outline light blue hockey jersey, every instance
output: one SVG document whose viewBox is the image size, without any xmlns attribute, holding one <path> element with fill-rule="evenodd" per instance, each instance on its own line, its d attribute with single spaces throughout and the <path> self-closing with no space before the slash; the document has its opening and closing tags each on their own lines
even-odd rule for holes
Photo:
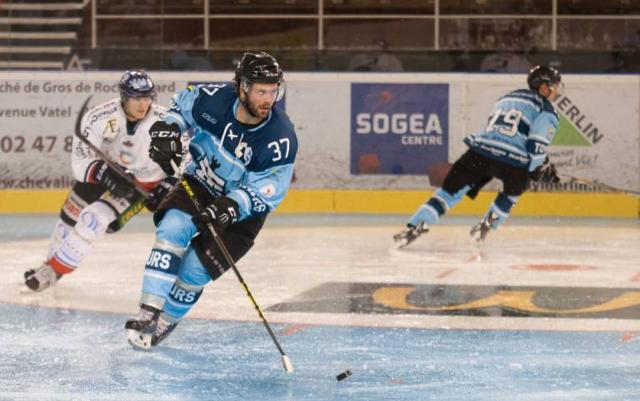
<svg viewBox="0 0 640 401">
<path fill-rule="evenodd" d="M 186 167 L 185 174 L 193 177 L 214 196 L 225 195 L 238 203 L 240 210 L 239 220 L 268 213 L 273 210 L 280 204 L 289 188 L 293 174 L 298 142 L 293 125 L 285 113 L 274 107 L 265 120 L 255 126 L 242 124 L 236 120 L 235 116 L 239 101 L 232 84 L 216 84 L 191 86 L 175 95 L 172 100 L 170 110 L 165 118 L 166 123 L 177 123 L 182 132 L 189 130 L 191 136 L 189 150 L 192 160 Z"/>
<path fill-rule="evenodd" d="M 484 156 L 504 162 L 517 167 L 526 168 L 531 171 L 542 164 L 547 154 L 547 148 L 551 143 L 559 126 L 559 117 L 550 101 L 533 90 L 522 89 L 508 93 L 497 101 L 489 118 L 487 124 L 482 130 L 467 137 L 464 141 L 471 149 Z"/>
</svg>

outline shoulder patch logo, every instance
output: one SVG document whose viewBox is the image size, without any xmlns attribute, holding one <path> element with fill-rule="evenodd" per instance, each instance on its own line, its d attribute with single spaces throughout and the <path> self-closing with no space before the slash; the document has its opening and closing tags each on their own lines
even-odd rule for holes
<svg viewBox="0 0 640 401">
<path fill-rule="evenodd" d="M 269 197 L 274 195 L 275 193 L 275 188 L 272 183 L 259 188 L 261 189 L 259 190 L 262 195 Z"/>
<path fill-rule="evenodd" d="M 118 135 L 119 129 L 117 122 L 117 119 L 113 118 L 114 119 L 109 119 L 106 123 L 105 128 L 103 132 L 103 136 L 108 139 L 113 138 Z"/>
</svg>

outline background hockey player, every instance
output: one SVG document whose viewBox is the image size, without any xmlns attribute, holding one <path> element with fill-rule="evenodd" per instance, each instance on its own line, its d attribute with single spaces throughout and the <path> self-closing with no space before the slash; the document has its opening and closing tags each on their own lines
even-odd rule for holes
<svg viewBox="0 0 640 401">
<path fill-rule="evenodd" d="M 293 126 L 286 114 L 273 106 L 284 94 L 283 72 L 275 59 L 266 53 L 245 53 L 235 71 L 234 84 L 224 84 L 191 86 L 176 95 L 165 121 L 152 127 L 152 157 L 161 163 L 167 163 L 180 144 L 177 139 L 187 129 L 193 133 L 188 150 L 192 159 L 187 166 L 184 175 L 200 204 L 206 205 L 202 214 L 198 213 L 182 185 L 177 185 L 161 204 L 153 217 L 157 224 L 156 241 L 145 266 L 139 314 L 124 325 L 129 331 L 129 341 L 134 347 L 147 348 L 160 342 L 171 332 L 197 301 L 207 282 L 218 279 L 229 267 L 205 224 L 212 223 L 235 262 L 248 252 L 265 221 L 267 214 L 276 208 L 283 199 L 290 185 L 297 149 L 297 140 Z"/>
<path fill-rule="evenodd" d="M 126 179 L 119 175 L 92 151 L 85 142 L 74 136 L 72 146 L 71 162 L 73 175 L 76 181 L 63 205 L 50 242 L 47 258 L 40 267 L 25 272 L 25 283 L 31 290 L 40 291 L 56 283 L 59 278 L 74 271 L 89 252 L 94 241 L 106 232 L 115 232 L 130 218 L 141 210 L 145 204 L 142 197 Z M 151 125 L 164 117 L 166 109 L 153 103 L 156 96 L 156 87 L 146 71 L 126 71 L 119 83 L 120 97 L 92 108 L 83 116 L 79 132 L 111 160 L 124 168 L 141 187 L 151 192 L 151 199 L 146 202 L 150 209 L 155 208 L 160 199 L 177 180 L 167 175 L 160 166 L 149 157 L 150 138 L 149 131 Z"/>
<path fill-rule="evenodd" d="M 547 155 L 547 147 L 551 144 L 560 123 L 552 103 L 564 89 L 560 74 L 555 68 L 547 66 L 536 66 L 530 72 L 527 79 L 529 89 L 523 89 L 510 92 L 498 100 L 486 125 L 482 130 L 467 137 L 464 141 L 469 148 L 453 165 L 442 185 L 427 202 L 422 205 L 410 219 L 405 229 L 394 236 L 397 247 L 404 247 L 429 230 L 448 210 L 452 208 L 466 195 L 472 199 L 476 197 L 481 188 L 494 178 L 501 180 L 503 187 L 483 218 L 471 231 L 472 237 L 482 242 L 490 230 L 495 229 L 507 219 L 511 210 L 528 186 L 531 179 L 546 182 L 559 182 L 556 170 Z"/>
</svg>

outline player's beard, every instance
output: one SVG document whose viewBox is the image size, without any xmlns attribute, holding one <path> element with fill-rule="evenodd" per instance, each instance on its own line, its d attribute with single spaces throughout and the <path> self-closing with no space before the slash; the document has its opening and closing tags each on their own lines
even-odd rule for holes
<svg viewBox="0 0 640 401">
<path fill-rule="evenodd" d="M 263 101 L 261 104 L 251 100 L 247 90 L 243 90 L 239 92 L 239 100 L 245 111 L 253 118 L 261 120 L 265 119 L 267 117 L 273 106 L 274 102 Z"/>
<path fill-rule="evenodd" d="M 271 110 L 272 104 L 268 102 L 264 102 L 260 104 L 252 103 L 254 102 L 246 101 L 246 108 L 250 115 L 256 118 L 262 119 L 266 118 L 270 110 Z"/>
<path fill-rule="evenodd" d="M 261 118 L 266 118 L 272 107 L 272 104 L 268 102 L 264 102 L 266 103 L 263 103 L 257 107 L 257 112 L 260 114 Z"/>
</svg>

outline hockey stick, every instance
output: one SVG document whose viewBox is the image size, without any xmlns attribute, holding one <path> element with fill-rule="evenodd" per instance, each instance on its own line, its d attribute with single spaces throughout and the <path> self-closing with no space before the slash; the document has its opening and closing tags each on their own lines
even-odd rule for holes
<svg viewBox="0 0 640 401">
<path fill-rule="evenodd" d="M 575 177 L 568 175 L 562 174 L 558 174 L 558 176 L 562 181 L 569 182 L 573 182 L 581 184 L 595 187 L 599 187 L 607 191 L 617 193 L 624 193 L 633 195 L 640 196 L 640 192 L 632 190 L 627 189 L 623 189 L 604 184 L 598 181 Z"/>
<path fill-rule="evenodd" d="M 228 264 L 230 265 L 248 297 L 253 305 L 272 340 L 281 355 L 283 366 L 286 372 L 291 373 L 294 371 L 293 365 L 281 346 L 267 320 L 241 275 L 230 254 L 214 227 L 212 223 L 207 223 L 206 225 L 216 244 L 221 251 Z M 202 208 L 185 176 L 183 174 L 180 179 L 181 183 L 197 212 L 201 214 Z M 171 162 L 173 169 L 177 172 L 178 168 L 173 160 Z M 220 267 L 221 273 L 225 271 Z M 219 263 L 214 263 L 214 265 L 219 265 Z"/>
</svg>

